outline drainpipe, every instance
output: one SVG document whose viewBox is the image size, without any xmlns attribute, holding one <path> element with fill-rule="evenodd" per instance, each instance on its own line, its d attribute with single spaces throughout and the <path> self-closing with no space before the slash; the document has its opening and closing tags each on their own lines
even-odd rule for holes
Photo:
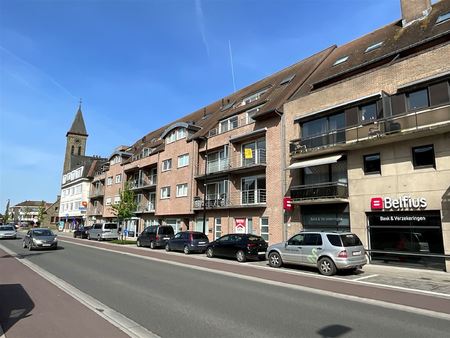
<svg viewBox="0 0 450 338">
<path fill-rule="evenodd" d="M 208 149 L 208 138 L 205 136 L 201 137 L 201 139 L 205 141 L 205 168 L 204 172 L 205 176 L 204 187 L 203 209 L 203 233 L 207 234 L 206 233 L 206 203 L 207 183 L 207 179 L 208 173 L 207 169 Z"/>
</svg>

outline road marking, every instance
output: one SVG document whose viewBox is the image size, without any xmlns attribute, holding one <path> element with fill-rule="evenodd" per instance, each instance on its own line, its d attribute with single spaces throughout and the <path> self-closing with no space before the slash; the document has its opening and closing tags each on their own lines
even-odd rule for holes
<svg viewBox="0 0 450 338">
<path fill-rule="evenodd" d="M 346 295 L 330 291 L 316 289 L 287 283 L 268 280 L 256 277 L 242 275 L 237 273 L 229 272 L 191 265 L 152 257 L 144 256 L 132 253 L 118 251 L 106 248 L 97 247 L 89 245 L 67 241 L 69 243 L 96 249 L 125 255 L 157 262 L 169 264 L 193 269 L 247 280 L 272 285 L 279 286 L 312 293 L 323 296 L 330 296 L 335 298 L 354 301 L 366 304 L 369 303 L 377 306 L 428 316 L 441 319 L 450 320 L 450 315 L 440 312 L 412 307 L 412 306 L 390 303 L 383 301 L 350 295 Z M 377 284 L 372 283 L 366 283 L 372 286 Z M 443 295 L 447 298 L 450 298 L 450 295 Z M 344 282 L 351 282 L 347 280 L 340 280 Z M 352 284 L 365 283 L 363 282 L 358 282 Z M 410 289 L 405 289 L 409 291 Z"/>
<path fill-rule="evenodd" d="M 96 299 L 76 288 L 68 283 L 36 265 L 25 258 L 19 259 L 18 256 L 20 255 L 0 244 L 0 248 L 20 262 L 50 282 L 57 287 L 65 292 L 78 301 L 109 322 L 129 336 L 135 338 L 145 337 L 152 338 L 161 338 L 158 336 L 137 323 L 102 303 Z M 0 336 L 0 338 L 5 338 L 4 336 Z M 0 326 L 0 334 L 2 332 Z"/>
<path fill-rule="evenodd" d="M 366 276 L 354 279 L 352 280 L 355 281 L 359 281 L 370 278 L 378 276 L 378 274 L 374 274 L 372 275 Z M 373 284 L 372 282 L 371 284 Z"/>
</svg>

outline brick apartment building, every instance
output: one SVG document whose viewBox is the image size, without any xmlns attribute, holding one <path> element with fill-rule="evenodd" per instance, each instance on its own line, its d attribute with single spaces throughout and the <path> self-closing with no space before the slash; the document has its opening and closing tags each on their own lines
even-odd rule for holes
<svg viewBox="0 0 450 338">
<path fill-rule="evenodd" d="M 98 167 L 90 184 L 88 222 L 112 220 L 109 204 L 117 202 L 125 181 L 135 193 L 137 211 L 127 225 L 133 237 L 150 224 L 169 224 L 177 231 L 186 229 L 204 231 L 211 240 L 230 232 L 251 232 L 262 236 L 271 243 L 280 242 L 301 229 L 350 230 L 358 234 L 372 253 L 372 259 L 396 263 L 450 270 L 450 263 L 441 256 L 450 254 L 449 192 L 450 176 L 449 38 L 450 34 L 450 1 L 443 0 L 432 5 L 429 0 L 408 1 L 402 0 L 402 19 L 342 46 L 332 46 L 302 61 L 147 134 L 129 147 L 120 147 Z M 292 197 L 294 206 L 289 212 L 282 209 L 284 197 Z M 393 243 L 392 237 L 399 240 L 409 236 L 402 248 Z M 382 198 L 383 209 L 372 208 Z M 395 206 L 387 209 L 386 201 Z M 415 255 L 404 255 L 403 249 Z"/>
</svg>

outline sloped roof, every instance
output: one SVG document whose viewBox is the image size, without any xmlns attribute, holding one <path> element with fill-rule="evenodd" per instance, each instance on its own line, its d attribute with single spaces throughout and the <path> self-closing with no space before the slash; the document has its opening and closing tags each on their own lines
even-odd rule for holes
<svg viewBox="0 0 450 338">
<path fill-rule="evenodd" d="M 44 207 L 46 208 L 51 205 L 52 205 L 52 203 L 48 203 L 42 200 L 40 201 L 25 200 L 27 201 L 24 201 L 15 205 L 14 207 L 40 207 L 44 202 Z"/>
<path fill-rule="evenodd" d="M 78 109 L 71 127 L 67 133 L 66 136 L 70 134 L 85 136 L 88 136 L 83 117 L 81 109 L 81 105 Z"/>
<path fill-rule="evenodd" d="M 382 66 L 390 63 L 416 52 L 420 49 L 428 48 L 435 44 L 448 43 L 450 31 L 450 20 L 437 24 L 436 21 L 440 15 L 450 11 L 450 0 L 443 0 L 434 4 L 431 11 L 427 17 L 422 20 L 414 22 L 403 28 L 400 20 L 389 24 L 366 35 L 334 49 L 328 57 L 311 77 L 309 81 L 310 86 L 305 86 L 299 89 L 298 91 L 292 98 L 292 101 L 308 93 L 312 90 L 321 88 L 373 68 Z M 349 57 L 347 60 L 338 64 L 334 64 L 337 60 L 341 60 L 345 57 Z M 367 51 L 368 47 L 381 43 L 378 47 Z"/>
</svg>

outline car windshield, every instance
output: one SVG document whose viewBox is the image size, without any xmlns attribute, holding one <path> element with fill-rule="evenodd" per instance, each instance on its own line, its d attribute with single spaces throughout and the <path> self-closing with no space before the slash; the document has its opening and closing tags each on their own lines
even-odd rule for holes
<svg viewBox="0 0 450 338">
<path fill-rule="evenodd" d="M 105 229 L 117 229 L 117 224 L 113 223 L 106 223 L 104 226 Z"/>
<path fill-rule="evenodd" d="M 362 246 L 362 244 L 360 240 L 356 235 L 352 234 L 348 234 L 344 235 L 341 235 L 342 242 L 344 247 L 358 246 Z"/>
<path fill-rule="evenodd" d="M 50 230 L 44 229 L 42 230 L 35 230 L 33 231 L 33 235 L 37 237 L 46 236 L 53 236 L 53 234 Z"/>
<path fill-rule="evenodd" d="M 205 241 L 207 238 L 207 236 L 203 234 L 193 233 L 192 236 L 193 239 L 196 240 L 204 239 Z"/>
<path fill-rule="evenodd" d="M 14 228 L 11 226 L 0 226 L 0 231 L 14 231 Z"/>
</svg>

